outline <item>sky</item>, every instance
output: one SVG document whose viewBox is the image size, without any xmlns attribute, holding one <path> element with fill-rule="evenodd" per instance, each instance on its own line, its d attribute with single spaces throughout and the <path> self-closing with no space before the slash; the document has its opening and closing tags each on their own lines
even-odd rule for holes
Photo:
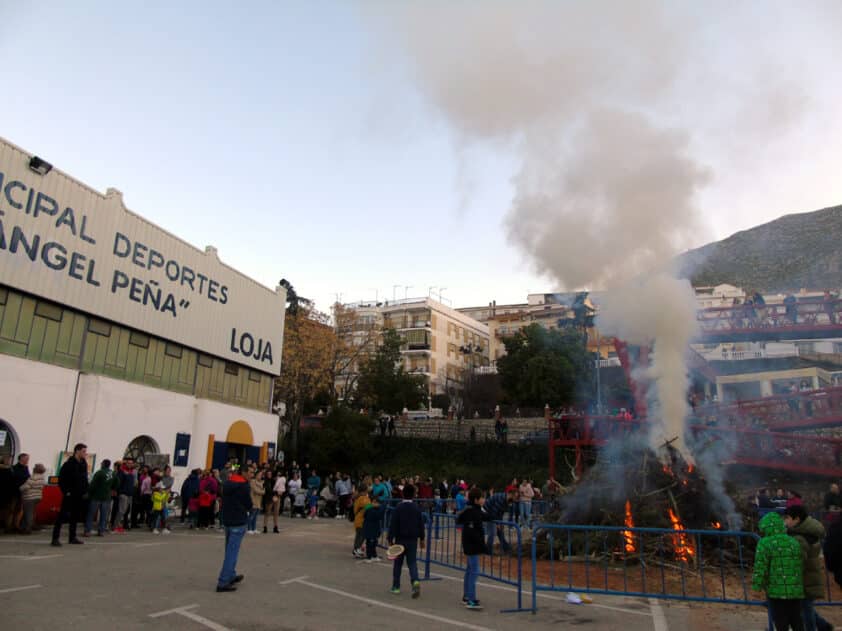
<svg viewBox="0 0 842 631">
<path fill-rule="evenodd" d="M 216 2 L 0 2 L 0 60 L 5 88 L 0 111 L 0 135 L 98 190 L 121 189 L 127 207 L 198 247 L 215 245 L 222 260 L 272 289 L 284 277 L 325 311 L 331 303 L 431 295 L 462 306 L 525 301 L 527 294 L 582 287 L 597 289 L 604 275 L 585 272 L 568 275 L 549 251 L 557 246 L 585 260 L 603 244 L 636 260 L 635 233 L 623 225 L 623 204 L 597 208 L 589 228 L 597 241 L 577 240 L 578 211 L 558 235 L 541 219 L 558 216 L 576 186 L 588 190 L 587 202 L 628 191 L 628 179 L 613 176 L 617 191 L 595 186 L 603 161 L 612 161 L 615 175 L 633 169 L 645 147 L 650 178 L 633 180 L 636 187 L 671 188 L 674 170 L 662 166 L 660 149 L 678 158 L 687 188 L 656 201 L 667 206 L 640 219 L 639 229 L 649 233 L 663 220 L 670 228 L 653 255 L 700 245 L 781 216 L 842 203 L 842 125 L 841 4 L 835 1 L 668 3 L 613 3 L 479 2 Z M 547 204 L 523 204 L 525 192 Z M 671 211 L 694 221 L 664 219 Z M 606 129 L 630 132 L 612 140 Z"/>
</svg>

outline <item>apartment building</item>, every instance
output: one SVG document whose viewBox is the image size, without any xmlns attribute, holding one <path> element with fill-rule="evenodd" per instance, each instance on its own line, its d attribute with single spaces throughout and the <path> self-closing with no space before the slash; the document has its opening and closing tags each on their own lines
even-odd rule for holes
<svg viewBox="0 0 842 631">
<path fill-rule="evenodd" d="M 358 340 L 368 339 L 368 326 L 377 326 L 380 330 L 388 328 L 395 329 L 403 339 L 402 356 L 405 370 L 410 373 L 420 375 L 427 380 L 430 396 L 460 389 L 465 372 L 481 369 L 488 366 L 490 342 L 488 325 L 428 297 L 375 303 L 358 303 L 343 305 L 343 309 L 356 312 L 357 329 L 363 329 L 363 333 L 346 331 L 345 335 L 357 335 Z M 352 372 L 358 367 L 350 366 L 348 371 Z"/>
</svg>

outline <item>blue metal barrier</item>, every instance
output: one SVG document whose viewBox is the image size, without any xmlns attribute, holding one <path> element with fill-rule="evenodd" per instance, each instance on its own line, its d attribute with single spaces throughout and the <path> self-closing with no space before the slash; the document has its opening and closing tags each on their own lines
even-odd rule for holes
<svg viewBox="0 0 842 631">
<path fill-rule="evenodd" d="M 534 526 L 531 552 L 533 589 L 532 610 L 537 611 L 537 595 L 539 591 L 570 591 L 694 601 L 766 606 L 766 601 L 754 599 L 751 594 L 751 565 L 758 536 L 752 533 L 714 530 L 686 530 L 565 525 L 540 523 Z M 546 559 L 538 560 L 539 539 L 545 539 Z M 539 563 L 545 565 L 546 580 L 539 580 L 538 572 Z"/>
<path fill-rule="evenodd" d="M 488 524 L 493 529 L 496 537 L 510 545 L 510 554 L 501 549 L 490 555 L 481 555 L 479 576 L 491 580 L 514 586 L 517 594 L 517 607 L 513 609 L 504 609 L 503 612 L 531 611 L 522 605 L 523 546 L 521 528 L 513 522 L 495 521 Z M 433 513 L 428 529 L 427 565 L 434 564 L 462 571 L 466 569 L 467 561 L 461 547 L 461 530 L 456 523 L 456 514 Z"/>
<path fill-rule="evenodd" d="M 522 598 L 523 572 L 523 541 L 520 527 L 512 522 L 496 521 L 489 523 L 498 539 L 502 532 L 502 540 L 510 545 L 510 553 L 499 550 L 493 554 L 480 556 L 480 577 L 510 585 L 515 588 L 517 595 L 517 607 L 513 609 L 503 609 L 502 612 L 519 612 L 532 610 L 523 607 Z M 441 580 L 431 576 L 430 568 L 433 564 L 465 572 L 467 563 L 461 544 L 461 529 L 456 526 L 456 515 L 447 513 L 429 513 L 422 510 L 424 516 L 426 531 L 426 538 L 423 562 L 424 566 L 422 580 Z M 393 506 L 388 506 L 384 514 L 379 545 L 384 549 L 388 547 L 388 530 L 394 510 Z"/>
</svg>

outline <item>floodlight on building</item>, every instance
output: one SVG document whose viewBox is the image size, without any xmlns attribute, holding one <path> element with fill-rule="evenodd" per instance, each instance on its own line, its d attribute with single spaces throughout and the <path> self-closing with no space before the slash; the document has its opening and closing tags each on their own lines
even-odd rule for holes
<svg viewBox="0 0 842 631">
<path fill-rule="evenodd" d="M 44 160 L 37 156 L 33 156 L 30 160 L 28 165 L 31 170 L 39 175 L 44 176 L 48 174 L 52 169 L 52 165 Z"/>
</svg>

